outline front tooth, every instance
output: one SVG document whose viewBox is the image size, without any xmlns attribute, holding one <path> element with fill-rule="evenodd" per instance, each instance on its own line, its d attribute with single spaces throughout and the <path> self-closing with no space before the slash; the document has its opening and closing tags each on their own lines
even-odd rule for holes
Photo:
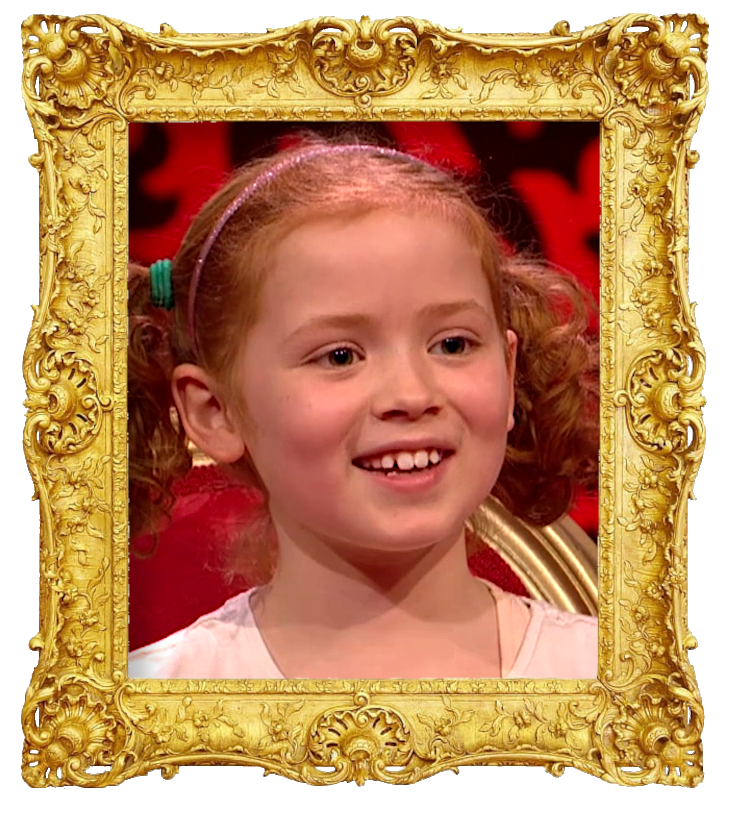
<svg viewBox="0 0 740 815">
<path fill-rule="evenodd" d="M 385 454 L 381 460 L 381 466 L 385 469 L 390 469 L 394 467 L 395 461 L 394 457 L 389 454 Z"/>
<path fill-rule="evenodd" d="M 440 452 L 439 454 L 438 450 L 434 449 L 429 455 L 429 459 L 433 464 L 437 464 L 441 459 Z"/>
<path fill-rule="evenodd" d="M 427 467 L 429 462 L 429 456 L 426 451 L 418 451 L 414 456 L 414 463 L 417 468 L 421 469 Z"/>
<path fill-rule="evenodd" d="M 401 452 L 396 457 L 396 461 L 398 466 L 400 470 L 409 470 L 413 469 L 415 461 L 414 457 L 411 453 L 405 452 Z"/>
</svg>

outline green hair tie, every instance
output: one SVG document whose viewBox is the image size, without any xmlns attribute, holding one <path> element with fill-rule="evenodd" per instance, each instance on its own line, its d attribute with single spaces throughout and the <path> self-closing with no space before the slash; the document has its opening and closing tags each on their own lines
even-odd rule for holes
<svg viewBox="0 0 740 815">
<path fill-rule="evenodd" d="M 170 260 L 166 259 L 160 259 L 150 266 L 151 292 L 151 299 L 154 306 L 158 307 L 162 307 L 169 310 L 174 307 L 174 297 L 172 285 L 172 264 Z"/>
</svg>

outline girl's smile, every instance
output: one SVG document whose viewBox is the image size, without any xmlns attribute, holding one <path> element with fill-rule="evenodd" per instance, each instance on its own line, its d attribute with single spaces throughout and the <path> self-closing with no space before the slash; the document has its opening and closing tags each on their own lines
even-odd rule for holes
<svg viewBox="0 0 740 815">
<path fill-rule="evenodd" d="M 395 467 L 390 469 L 378 468 L 363 468 L 377 483 L 385 488 L 399 491 L 403 494 L 414 494 L 437 486 L 447 472 L 449 458 L 452 454 L 451 452 L 440 458 L 436 464 L 431 462 L 422 468 L 417 466 L 404 470 Z"/>
<path fill-rule="evenodd" d="M 515 335 L 497 327 L 489 287 L 476 251 L 459 227 L 435 215 L 413 215 L 390 211 L 375 211 L 350 218 L 327 218 L 299 226 L 278 243 L 266 275 L 257 322 L 248 335 L 237 366 L 238 389 L 250 421 L 242 429 L 243 439 L 270 496 L 270 510 L 279 535 L 346 548 L 411 551 L 459 536 L 468 517 L 490 492 L 500 472 L 512 419 Z"/>
</svg>

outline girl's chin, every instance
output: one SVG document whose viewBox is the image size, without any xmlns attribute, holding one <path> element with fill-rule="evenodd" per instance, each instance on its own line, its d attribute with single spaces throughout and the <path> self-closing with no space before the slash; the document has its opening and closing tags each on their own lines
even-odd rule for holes
<svg viewBox="0 0 740 815">
<path fill-rule="evenodd" d="M 386 562 L 395 556 L 401 558 L 414 555 L 421 556 L 440 547 L 447 549 L 456 544 L 465 542 L 464 523 L 440 530 L 439 526 L 404 530 L 395 529 L 384 533 L 380 531 L 370 540 L 346 545 L 347 552 L 368 561 Z"/>
</svg>

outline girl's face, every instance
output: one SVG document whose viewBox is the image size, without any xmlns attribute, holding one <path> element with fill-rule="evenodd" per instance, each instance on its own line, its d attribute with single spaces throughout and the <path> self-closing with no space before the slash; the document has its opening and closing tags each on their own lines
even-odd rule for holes
<svg viewBox="0 0 740 815">
<path fill-rule="evenodd" d="M 496 325 L 489 287 L 478 254 L 459 228 L 436 216 L 377 211 L 350 219 L 328 218 L 299 226 L 279 243 L 265 281 L 258 320 L 246 339 L 236 370 L 237 387 L 251 421 L 240 432 L 267 489 L 274 523 L 293 539 L 319 542 L 344 550 L 409 552 L 459 538 L 465 521 L 492 490 L 503 463 L 508 430 L 513 426 L 513 382 L 516 336 Z"/>
</svg>

